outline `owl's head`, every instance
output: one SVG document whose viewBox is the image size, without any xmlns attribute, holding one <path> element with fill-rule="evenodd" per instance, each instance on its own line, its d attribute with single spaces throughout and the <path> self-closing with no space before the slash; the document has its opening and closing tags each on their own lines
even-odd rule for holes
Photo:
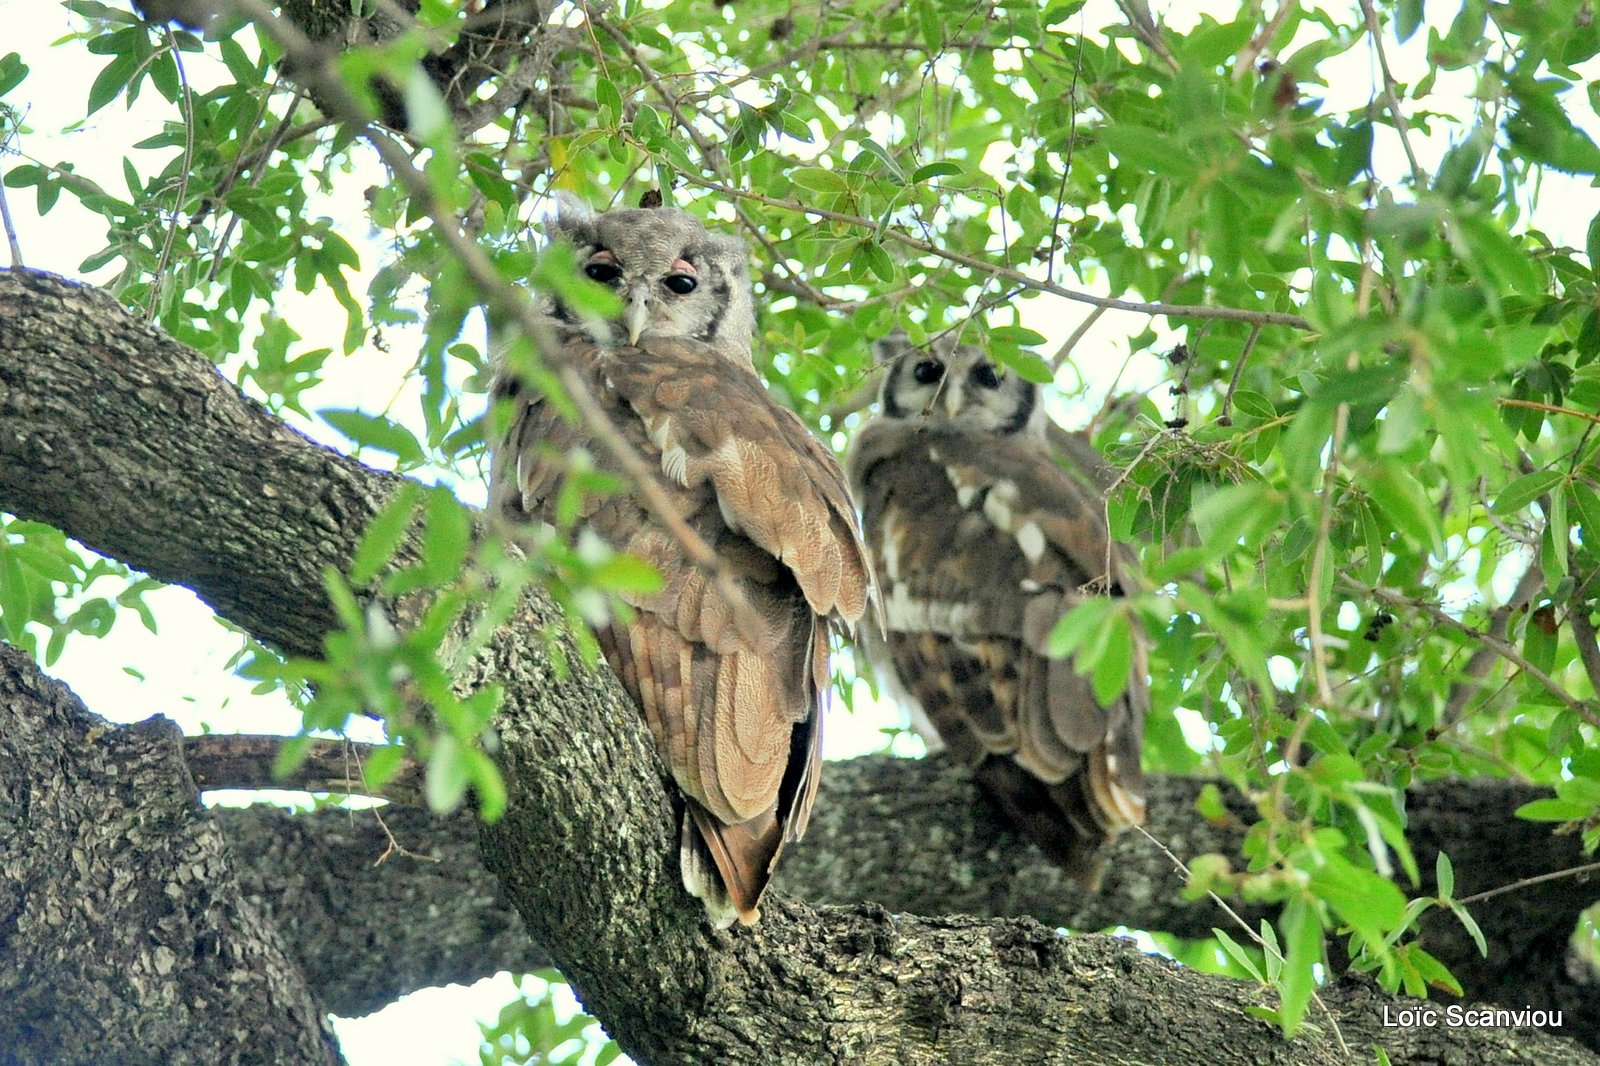
<svg viewBox="0 0 1600 1066">
<path fill-rule="evenodd" d="M 580 267 L 589 278 L 613 288 L 624 303 L 621 316 L 612 323 L 612 336 L 595 338 L 603 343 L 635 343 L 644 334 L 700 340 L 722 351 L 749 354 L 755 324 L 746 250 L 738 238 L 710 233 L 696 218 L 672 208 L 619 209 L 596 214 L 574 198 L 561 197 L 556 215 L 545 226 L 551 240 L 573 246 Z M 575 317 L 554 295 L 540 297 L 540 310 L 561 321 L 576 325 Z"/>
<path fill-rule="evenodd" d="M 916 423 L 932 430 L 983 436 L 1044 433 L 1045 417 L 1036 385 L 995 365 L 978 346 L 960 344 L 954 331 L 938 337 L 926 348 L 914 347 L 903 333 L 896 333 L 875 343 L 875 355 L 888 367 L 880 395 L 882 417 Z"/>
</svg>

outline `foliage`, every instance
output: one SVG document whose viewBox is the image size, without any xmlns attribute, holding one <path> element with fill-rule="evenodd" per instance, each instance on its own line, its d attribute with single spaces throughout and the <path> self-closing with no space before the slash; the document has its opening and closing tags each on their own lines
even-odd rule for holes
<svg viewBox="0 0 1600 1066">
<path fill-rule="evenodd" d="M 480 1056 L 482 1066 L 517 1063 L 526 1066 L 606 1066 L 621 1059 L 620 1048 L 613 1042 L 596 1036 L 599 1024 L 591 1017 L 562 1007 L 554 990 L 563 984 L 559 971 L 546 970 L 518 979 L 524 997 L 506 1005 L 493 1025 L 481 1024 L 484 1041 Z"/>
<path fill-rule="evenodd" d="M 1277 988 L 1269 1014 L 1290 1032 L 1307 1016 L 1327 936 L 1348 937 L 1354 964 L 1415 995 L 1455 981 L 1410 935 L 1421 911 L 1443 906 L 1470 923 L 1443 864 L 1428 897 L 1405 839 L 1405 786 L 1442 775 L 1509 776 L 1556 786 L 1557 796 L 1520 812 L 1600 838 L 1600 759 L 1584 749 L 1596 727 L 1600 407 L 1600 216 L 1569 238 L 1542 231 L 1541 198 L 1566 175 L 1597 176 L 1593 73 L 1600 32 L 1581 0 L 1375 2 L 1370 25 L 1358 4 L 1199 16 L 1180 31 L 1134 25 L 1078 1 L 846 0 L 825 5 L 679 0 L 555 6 L 543 33 L 559 47 L 529 50 L 486 83 L 522 78 L 512 104 L 474 119 L 416 65 L 467 30 L 471 5 L 427 0 L 401 36 L 345 53 L 338 70 L 371 113 L 410 120 L 425 185 L 386 179 L 366 189 L 366 219 L 327 217 L 322 196 L 372 165 L 371 149 L 280 73 L 281 42 L 234 21 L 212 25 L 209 41 L 89 0 L 73 0 L 80 46 L 108 58 L 87 92 L 86 115 L 152 91 L 170 104 L 170 122 L 123 164 L 125 189 L 111 190 L 28 150 L 25 64 L 0 58 L 10 149 L 3 182 L 48 212 L 65 193 L 107 222 L 106 244 L 82 269 L 116 268 L 112 289 L 280 414 L 320 418 L 400 469 L 460 485 L 481 479 L 486 348 L 476 339 L 487 294 L 448 244 L 458 220 L 513 283 L 539 272 L 528 231 L 556 190 L 630 206 L 650 188 L 746 237 L 762 292 L 757 361 L 776 395 L 837 444 L 859 423 L 873 384 L 870 341 L 901 325 L 916 339 L 962 327 L 1012 370 L 1100 403 L 1092 435 L 1124 474 L 1106 509 L 1114 534 L 1141 547 L 1149 590 L 1122 602 L 1092 600 L 1064 618 L 1054 638 L 1107 693 L 1126 675 L 1127 633 L 1140 624 L 1154 639 L 1150 770 L 1207 773 L 1257 802 L 1245 854 L 1195 861 L 1194 891 L 1280 902 L 1277 928 L 1227 929 L 1191 951 Z M 322 726 L 392 701 L 391 668 L 439 688 L 433 637 L 376 635 L 350 587 L 412 579 L 458 611 L 473 591 L 465 520 L 432 495 L 372 534 L 361 574 L 328 578 L 351 628 L 330 643 L 328 661 L 287 670 L 322 686 Z M 107 599 L 78 600 L 103 568 L 48 529 L 11 521 L 0 539 L 0 607 L 8 640 L 104 631 Z M 1164 391 L 1101 397 L 1105 352 L 1060 343 L 1097 293 L 1130 303 L 1124 352 L 1164 351 Z M 553 537 L 501 581 L 553 581 L 583 618 L 610 609 L 603 594 L 642 576 Z M 316 405 L 329 358 L 401 336 L 417 344 L 376 392 L 396 398 L 380 409 Z M 468 767 L 487 710 L 471 707 L 444 725 L 453 755 L 435 764 L 441 802 L 491 780 Z M 346 316 L 337 335 L 285 313 L 284 288 L 332 293 Z M 423 560 L 384 567 L 419 505 L 432 539 Z M 209 88 L 192 82 L 184 57 L 218 59 Z"/>
</svg>

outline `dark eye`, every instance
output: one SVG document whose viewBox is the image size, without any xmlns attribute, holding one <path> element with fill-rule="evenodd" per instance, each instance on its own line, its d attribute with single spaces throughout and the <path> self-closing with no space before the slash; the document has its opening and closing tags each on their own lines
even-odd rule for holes
<svg viewBox="0 0 1600 1066">
<path fill-rule="evenodd" d="M 940 380 L 944 372 L 944 366 L 935 360 L 922 360 L 916 364 L 913 370 L 913 377 L 919 383 L 925 385 L 932 384 Z"/>
<path fill-rule="evenodd" d="M 994 366 L 988 363 L 983 363 L 975 366 L 971 372 L 971 379 L 982 387 L 991 389 L 996 388 L 1000 385 L 1000 379 Z"/>
<path fill-rule="evenodd" d="M 605 284 L 609 284 L 618 280 L 621 274 L 620 268 L 614 262 L 600 261 L 592 261 L 584 267 L 585 274 L 592 280 Z"/>
<path fill-rule="evenodd" d="M 697 288 L 698 282 L 694 277 L 686 274 L 673 274 L 667 276 L 662 283 L 672 292 L 679 295 L 686 295 Z"/>
</svg>

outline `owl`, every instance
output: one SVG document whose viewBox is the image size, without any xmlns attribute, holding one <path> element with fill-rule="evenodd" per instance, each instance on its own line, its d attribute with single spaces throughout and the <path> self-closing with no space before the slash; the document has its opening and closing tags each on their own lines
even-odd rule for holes
<svg viewBox="0 0 1600 1066">
<path fill-rule="evenodd" d="M 572 248 L 585 275 L 617 292 L 623 309 L 616 321 L 585 320 L 551 293 L 538 293 L 535 306 L 547 327 L 544 362 L 576 370 L 616 430 L 657 472 L 673 513 L 716 553 L 714 567 L 696 566 L 673 530 L 633 492 L 588 497 L 577 522 L 613 548 L 647 560 L 664 579 L 658 591 L 624 595 L 632 614 L 596 628 L 602 652 L 643 715 L 683 800 L 679 858 L 684 882 L 720 927 L 757 921 L 759 902 L 784 844 L 802 835 L 817 789 L 823 716 L 830 687 L 829 634 L 861 619 L 872 593 L 871 570 L 842 470 L 799 418 L 770 399 L 751 362 L 754 315 L 745 249 L 737 239 L 711 233 L 690 215 L 671 209 L 614 210 L 595 215 L 569 199 L 548 226 L 551 238 Z M 553 521 L 569 453 L 590 443 L 586 432 L 508 369 L 500 370 L 491 392 L 511 412 L 505 430 L 492 443 L 490 509 L 513 522 Z M 622 472 L 601 447 L 590 447 L 597 466 Z"/>
<path fill-rule="evenodd" d="M 856 435 L 847 465 L 863 513 L 862 525 L 883 590 L 887 629 L 869 649 L 878 671 L 910 704 L 918 732 L 966 766 L 1004 814 L 1053 861 L 1090 888 L 1099 883 L 1101 845 L 1144 818 L 1144 793 L 1140 757 L 1148 696 L 1144 648 L 1136 646 L 1126 692 L 1109 706 L 1100 704 L 1071 662 L 1047 656 L 1048 635 L 1069 606 L 1086 595 L 1122 594 L 1121 551 L 1108 543 L 1102 500 L 1092 474 L 1098 458 L 1084 437 L 1074 437 L 1065 466 L 1051 453 L 1037 387 L 1014 373 L 1002 373 L 980 350 L 946 335 L 922 351 L 897 334 L 878 344 L 878 357 L 888 365 L 878 412 Z"/>
</svg>

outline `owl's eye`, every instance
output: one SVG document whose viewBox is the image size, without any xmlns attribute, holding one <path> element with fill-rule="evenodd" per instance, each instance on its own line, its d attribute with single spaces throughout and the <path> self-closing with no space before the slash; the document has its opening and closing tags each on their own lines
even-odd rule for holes
<svg viewBox="0 0 1600 1066">
<path fill-rule="evenodd" d="M 991 389 L 996 388 L 1000 385 L 1000 379 L 994 366 L 988 363 L 983 363 L 975 366 L 971 372 L 971 379 L 982 387 Z"/>
<path fill-rule="evenodd" d="M 590 261 L 584 268 L 586 276 L 595 281 L 605 284 L 609 284 L 619 279 L 621 275 L 621 269 L 613 260 L 596 258 Z"/>
<path fill-rule="evenodd" d="M 922 360 L 913 367 L 913 377 L 920 384 L 926 385 L 935 383 L 940 380 L 944 372 L 944 366 L 935 360 Z"/>
<path fill-rule="evenodd" d="M 663 284 L 672 292 L 679 295 L 686 295 L 697 288 L 698 283 L 695 277 L 687 274 L 672 274 L 663 279 Z"/>
</svg>

